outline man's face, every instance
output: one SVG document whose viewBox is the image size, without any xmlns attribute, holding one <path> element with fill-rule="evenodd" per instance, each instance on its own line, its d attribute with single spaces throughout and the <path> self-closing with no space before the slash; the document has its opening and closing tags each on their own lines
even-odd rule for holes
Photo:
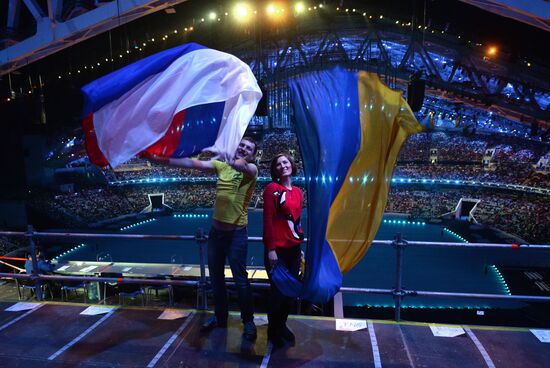
<svg viewBox="0 0 550 368">
<path fill-rule="evenodd" d="M 253 162 L 255 158 L 255 144 L 245 139 L 243 139 L 239 144 L 236 151 L 235 155 L 235 159 L 243 159 L 248 162 Z"/>
</svg>

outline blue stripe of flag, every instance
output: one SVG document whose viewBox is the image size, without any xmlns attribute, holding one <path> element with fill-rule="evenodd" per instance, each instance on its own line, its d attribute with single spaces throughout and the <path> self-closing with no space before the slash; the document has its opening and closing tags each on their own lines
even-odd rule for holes
<svg viewBox="0 0 550 368">
<path fill-rule="evenodd" d="M 217 137 L 224 110 L 225 102 L 217 102 L 191 107 L 186 110 L 185 117 L 182 127 L 182 132 L 179 144 L 172 157 L 189 157 L 194 156 L 199 153 L 205 148 L 211 146 Z M 193 136 L 193 140 L 188 138 Z"/>
<path fill-rule="evenodd" d="M 180 57 L 186 54 L 207 47 L 194 43 L 189 43 L 170 49 L 163 51 L 140 60 L 100 78 L 90 83 L 82 88 L 84 95 L 84 117 L 111 102 L 116 100 L 149 77 L 164 70 L 173 62 Z"/>
<path fill-rule="evenodd" d="M 326 239 L 326 233 L 330 208 L 343 183 L 348 171 L 360 148 L 361 136 L 357 74 L 338 68 L 331 70 L 312 73 L 290 82 L 296 119 L 296 131 L 304 165 L 308 198 L 308 245 L 306 257 L 306 278 L 302 297 L 313 302 L 326 303 L 337 291 L 341 285 L 342 277 L 337 261 Z"/>
</svg>

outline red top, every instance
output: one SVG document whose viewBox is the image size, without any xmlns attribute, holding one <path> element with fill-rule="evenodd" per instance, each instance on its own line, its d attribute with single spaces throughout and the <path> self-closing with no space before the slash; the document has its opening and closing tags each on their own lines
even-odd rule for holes
<svg viewBox="0 0 550 368">
<path fill-rule="evenodd" d="M 271 182 L 265 189 L 263 195 L 264 203 L 263 226 L 263 240 L 264 244 L 268 250 L 274 250 L 277 248 L 290 248 L 298 245 L 303 241 L 304 237 L 301 226 L 302 196 L 301 190 L 297 187 L 293 186 L 289 189 L 276 182 Z"/>
</svg>

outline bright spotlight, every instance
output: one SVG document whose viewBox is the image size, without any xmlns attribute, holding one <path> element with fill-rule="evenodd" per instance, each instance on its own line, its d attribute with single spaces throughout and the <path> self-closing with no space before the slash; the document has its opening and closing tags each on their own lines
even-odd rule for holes
<svg viewBox="0 0 550 368">
<path fill-rule="evenodd" d="M 304 3 L 302 2 L 297 2 L 294 8 L 296 13 L 300 14 L 304 12 L 305 12 L 306 7 Z"/>
<path fill-rule="evenodd" d="M 493 56 L 496 55 L 497 51 L 498 51 L 497 47 L 493 46 L 489 47 L 487 52 L 488 54 Z"/>
<path fill-rule="evenodd" d="M 214 12 L 210 12 L 208 18 L 211 20 L 215 20 L 217 18 L 217 14 Z"/>
<path fill-rule="evenodd" d="M 280 18 L 284 13 L 284 7 L 279 4 L 275 3 L 271 3 L 267 5 L 266 10 L 267 15 L 273 18 Z"/>
<path fill-rule="evenodd" d="M 237 3 L 235 6 L 234 10 L 234 14 L 235 18 L 239 21 L 247 21 L 250 17 L 252 13 L 251 9 L 249 5 L 245 3 Z"/>
</svg>

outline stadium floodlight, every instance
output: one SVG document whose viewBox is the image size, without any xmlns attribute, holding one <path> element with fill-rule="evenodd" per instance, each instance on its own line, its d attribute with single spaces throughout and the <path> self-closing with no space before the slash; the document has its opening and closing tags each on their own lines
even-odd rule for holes
<svg viewBox="0 0 550 368">
<path fill-rule="evenodd" d="M 218 15 L 214 12 L 210 12 L 208 18 L 211 20 L 216 20 L 217 16 Z"/>
<path fill-rule="evenodd" d="M 306 4 L 305 6 L 304 2 L 297 2 L 294 7 L 295 12 L 298 14 L 304 13 L 306 9 Z"/>
<path fill-rule="evenodd" d="M 282 5 L 274 2 L 273 3 L 269 3 L 266 8 L 266 11 L 267 15 L 273 18 L 280 18 L 284 13 L 284 9 Z"/>
<path fill-rule="evenodd" d="M 234 16 L 237 20 L 241 22 L 245 22 L 248 21 L 251 16 L 252 12 L 252 10 L 249 4 L 242 2 L 235 4 L 234 11 Z"/>
</svg>

